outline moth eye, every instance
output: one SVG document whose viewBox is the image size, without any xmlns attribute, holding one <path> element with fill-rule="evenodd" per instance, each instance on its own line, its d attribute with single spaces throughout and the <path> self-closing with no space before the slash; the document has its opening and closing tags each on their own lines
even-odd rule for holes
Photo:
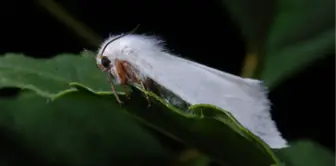
<svg viewBox="0 0 336 166">
<path fill-rule="evenodd" d="M 105 56 L 103 56 L 101 60 L 101 64 L 106 68 L 109 68 L 111 61 Z"/>
</svg>

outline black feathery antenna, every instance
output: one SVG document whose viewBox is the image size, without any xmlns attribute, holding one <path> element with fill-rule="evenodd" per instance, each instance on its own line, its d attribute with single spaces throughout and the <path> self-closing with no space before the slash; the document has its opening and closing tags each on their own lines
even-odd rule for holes
<svg viewBox="0 0 336 166">
<path fill-rule="evenodd" d="M 133 33 L 139 28 L 140 24 L 138 24 L 135 28 L 130 31 L 115 38 L 111 40 L 106 43 L 102 50 L 101 54 L 102 56 L 104 52 L 108 45 L 116 40 L 128 35 Z"/>
</svg>

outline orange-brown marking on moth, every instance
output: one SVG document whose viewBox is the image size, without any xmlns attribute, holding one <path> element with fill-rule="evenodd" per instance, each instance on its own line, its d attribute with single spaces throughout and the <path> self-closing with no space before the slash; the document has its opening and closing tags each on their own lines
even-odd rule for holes
<svg viewBox="0 0 336 166">
<path fill-rule="evenodd" d="M 132 65 L 126 61 L 118 60 L 116 60 L 116 69 L 119 76 L 122 84 L 131 83 L 135 83 L 140 84 L 143 89 L 146 90 L 146 88 L 144 84 L 140 78 L 139 77 Z M 150 96 L 146 95 L 147 103 L 148 101 L 148 106 L 150 106 L 150 102 L 149 97 Z"/>
<path fill-rule="evenodd" d="M 138 75 L 131 64 L 126 61 L 121 61 L 123 67 L 124 67 L 127 77 L 129 80 L 129 82 L 141 84 L 141 82 L 142 82 L 138 76 Z"/>
<path fill-rule="evenodd" d="M 129 80 L 128 79 L 127 74 L 124 67 L 122 63 L 122 61 L 116 59 L 115 61 L 116 69 L 116 74 L 118 75 L 121 82 L 122 85 L 123 83 L 123 85 L 128 83 Z"/>
</svg>

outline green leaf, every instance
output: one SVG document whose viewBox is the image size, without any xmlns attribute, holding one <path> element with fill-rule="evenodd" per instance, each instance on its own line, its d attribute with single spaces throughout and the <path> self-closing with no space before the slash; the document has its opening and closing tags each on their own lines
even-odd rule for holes
<svg viewBox="0 0 336 166">
<path fill-rule="evenodd" d="M 127 112 L 142 123 L 167 135 L 175 139 L 198 149 L 202 152 L 221 163 L 227 163 L 231 165 L 251 165 L 267 166 L 278 163 L 277 158 L 266 144 L 242 126 L 227 112 L 209 105 L 197 105 L 190 107 L 189 113 L 179 110 L 163 101 L 153 93 L 141 90 L 135 87 L 132 89 L 131 100 L 127 100 L 124 95 L 120 95 L 121 99 L 126 103 L 121 106 L 116 105 L 116 101 L 102 73 L 94 64 L 92 59 L 77 56 L 63 55 L 47 60 L 37 60 L 22 56 L 16 55 L 8 55 L 0 59 L 0 64 L 1 68 L 0 75 L 2 79 L 11 81 L 0 81 L 0 87 L 17 87 L 21 88 L 34 87 L 30 89 L 45 97 L 52 96 L 56 102 L 67 96 L 70 93 L 74 93 L 72 88 L 65 86 L 70 84 L 82 92 L 89 93 L 90 95 L 95 94 L 101 98 L 101 102 L 91 102 L 92 106 L 105 105 L 110 105 L 103 111 L 109 111 L 113 110 Z M 148 109 L 144 93 L 148 94 L 151 98 L 153 105 Z M 2 65 L 4 64 L 20 64 L 19 67 L 11 68 L 11 65 Z M 71 106 L 70 101 L 67 107 L 76 109 L 75 105 Z M 54 78 L 56 75 L 64 81 L 49 78 Z M 79 80 L 79 83 L 70 83 L 75 80 Z M 82 101 L 78 100 L 77 102 L 86 103 L 86 100 Z M 15 72 L 7 71 L 14 68 Z M 16 70 L 16 68 L 25 69 L 27 70 Z M 43 74 L 39 74 L 41 70 Z M 87 104 L 86 107 L 90 108 Z M 104 117 L 109 118 L 110 116 Z"/>
<path fill-rule="evenodd" d="M 203 105 L 203 104 L 191 106 L 189 111 L 195 113 L 193 114 L 182 111 L 165 102 L 153 93 L 136 88 L 132 88 L 131 99 L 127 100 L 125 96 L 121 96 L 124 102 L 123 107 L 126 111 L 145 124 L 177 140 L 197 148 L 204 153 L 221 163 L 224 163 L 232 165 L 244 165 L 253 163 L 254 165 L 267 166 L 279 162 L 276 157 L 267 145 L 239 124 L 236 121 L 228 112 L 209 105 Z M 90 93 L 94 93 L 81 84 L 73 83 L 71 85 L 76 87 L 79 91 L 86 91 Z M 145 93 L 149 96 L 152 104 L 149 109 L 144 94 Z M 115 102 L 114 95 L 100 95 L 109 98 Z M 200 110 L 204 114 L 200 115 Z M 244 157 L 244 160 L 239 159 Z"/>
<path fill-rule="evenodd" d="M 334 166 L 335 164 L 335 154 L 331 152 L 319 145 L 313 142 L 309 141 L 300 141 L 293 143 L 289 148 L 285 148 L 280 150 L 277 150 L 276 153 L 279 157 L 280 159 L 286 163 L 286 166 Z"/>
<path fill-rule="evenodd" d="M 236 1 L 232 0 L 222 0 L 241 29 L 246 38 L 250 48 L 262 49 L 259 52 L 264 59 L 263 64 L 258 77 L 266 82 L 266 84 L 272 88 L 291 75 L 299 71 L 317 59 L 327 55 L 334 54 L 335 32 L 334 18 L 335 4 L 334 0 L 281 0 L 275 1 L 259 0 L 255 1 L 241 0 Z"/>
<path fill-rule="evenodd" d="M 16 137 L 23 145 L 18 149 L 28 149 L 24 154 L 20 154 L 21 157 L 25 155 L 34 155 L 38 156 L 37 161 L 42 162 L 46 165 L 56 164 L 61 165 L 83 166 L 110 165 L 161 165 L 170 161 L 170 152 L 163 148 L 160 142 L 147 130 L 130 118 L 123 108 L 106 98 L 95 95 L 73 91 L 66 94 L 52 102 L 48 102 L 45 98 L 38 96 L 33 93 L 25 93 L 14 100 L 6 99 L 0 99 L 0 128 L 6 128 L 11 133 L 16 133 Z M 10 150 L 5 151 L 3 142 L 0 142 L 2 151 L 1 154 L 11 155 L 17 145 L 11 145 Z M 23 162 L 17 165 L 28 164 Z"/>
<path fill-rule="evenodd" d="M 74 54 L 63 54 L 50 59 L 35 59 L 19 54 L 7 54 L 0 58 L 0 88 L 9 87 L 17 87 L 34 90 L 40 95 L 48 97 L 53 97 L 62 91 L 70 88 L 69 83 L 74 81 L 83 83 L 96 91 L 108 91 L 110 88 L 106 80 L 106 74 L 99 72 L 99 70 L 96 66 L 94 57 L 73 55 Z"/>
</svg>

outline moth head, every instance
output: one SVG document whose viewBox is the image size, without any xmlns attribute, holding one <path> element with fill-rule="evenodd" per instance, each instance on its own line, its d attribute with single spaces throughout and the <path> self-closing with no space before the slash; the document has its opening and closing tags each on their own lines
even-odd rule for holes
<svg viewBox="0 0 336 166">
<path fill-rule="evenodd" d="M 110 70 L 113 66 L 113 64 L 111 60 L 110 61 L 109 57 L 100 55 L 97 55 L 96 62 L 97 60 L 97 65 L 101 70 L 105 72 L 106 71 Z"/>
<path fill-rule="evenodd" d="M 105 72 L 106 71 L 110 71 L 112 67 L 113 69 L 114 59 L 112 59 L 113 55 L 104 55 L 105 51 L 109 46 L 112 43 L 117 40 L 134 32 L 139 26 L 138 24 L 133 30 L 127 33 L 123 34 L 108 41 L 103 45 L 101 50 L 96 57 L 97 64 L 100 69 Z"/>
<path fill-rule="evenodd" d="M 114 59 L 112 58 L 114 57 L 110 52 L 106 52 L 106 51 L 108 47 L 113 47 L 110 44 L 121 37 L 123 36 L 119 36 L 119 37 L 114 38 L 106 42 L 105 43 L 101 48 L 101 49 L 98 53 L 96 57 L 96 62 L 99 68 L 103 71 L 109 71 L 113 66 Z"/>
</svg>

